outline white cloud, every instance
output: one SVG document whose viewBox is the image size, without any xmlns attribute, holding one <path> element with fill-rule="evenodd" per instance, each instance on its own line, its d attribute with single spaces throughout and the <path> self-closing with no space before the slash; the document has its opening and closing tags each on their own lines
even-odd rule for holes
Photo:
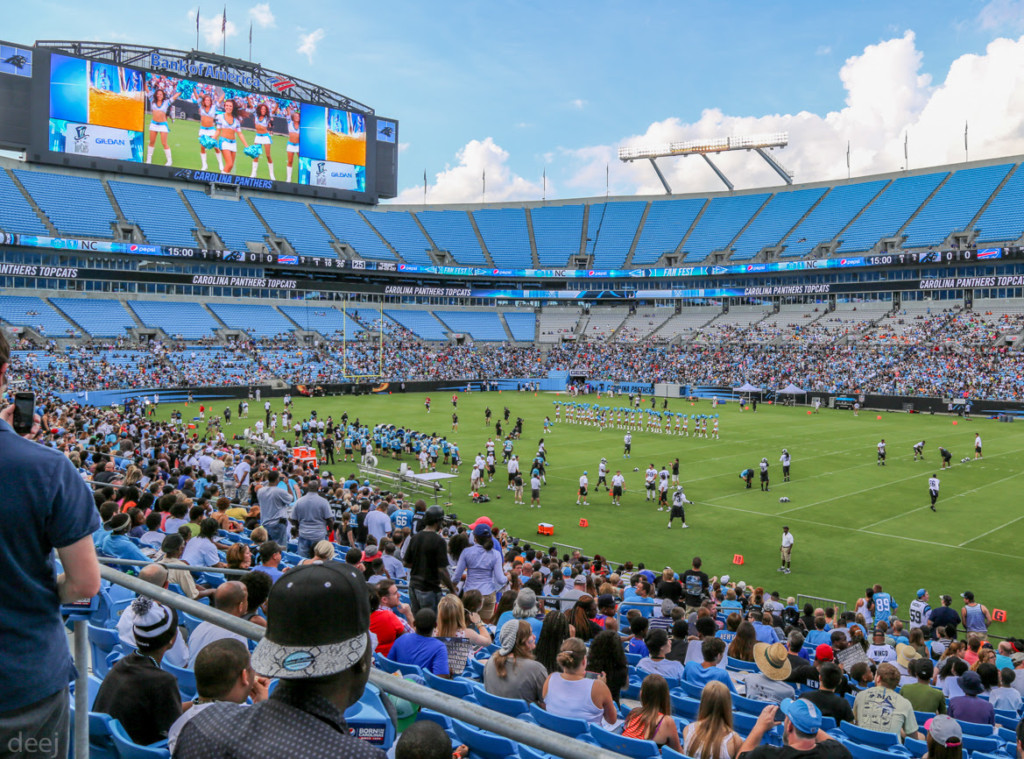
<svg viewBox="0 0 1024 759">
<path fill-rule="evenodd" d="M 269 2 L 259 3 L 250 8 L 248 12 L 249 17 L 256 27 L 267 28 L 276 26 L 276 19 L 270 9 Z"/>
<path fill-rule="evenodd" d="M 977 20 L 981 28 L 989 31 L 994 30 L 1001 33 L 1021 31 L 1024 27 L 1024 0 L 991 0 L 980 10 Z"/>
<path fill-rule="evenodd" d="M 213 16 L 199 15 L 199 28 L 202 39 L 209 48 L 220 47 L 225 37 L 230 38 L 237 35 L 239 29 L 229 17 L 224 28 L 225 32 L 222 34 L 223 15 L 220 13 Z M 191 25 L 195 26 L 196 16 L 196 11 L 190 10 L 187 15 Z"/>
<path fill-rule="evenodd" d="M 412 143 L 406 142 L 399 142 L 398 147 L 398 153 L 400 154 L 408 150 Z"/>
<path fill-rule="evenodd" d="M 614 145 L 564 149 L 560 152 L 572 174 L 562 183 L 579 189 L 579 194 L 604 194 L 605 165 L 610 166 L 611 193 L 663 193 L 663 188 L 647 162 L 620 164 L 615 154 L 620 145 L 656 144 L 684 140 L 783 131 L 790 134 L 790 147 L 773 152 L 773 157 L 794 173 L 796 183 L 846 178 L 846 145 L 850 141 L 853 176 L 899 170 L 904 163 L 903 149 L 904 133 L 909 133 L 910 168 L 962 162 L 964 121 L 970 121 L 970 157 L 976 159 L 1024 154 L 1024 130 L 1020 129 L 1020 113 L 1024 111 L 1024 40 L 997 39 L 980 55 L 967 54 L 955 59 L 940 84 L 921 72 L 922 54 L 916 47 L 913 31 L 866 48 L 862 54 L 847 59 L 838 75 L 846 94 L 846 106 L 823 115 L 807 112 L 750 116 L 726 114 L 717 109 L 707 109 L 691 124 L 674 118 L 652 123 L 643 134 L 626 137 Z M 675 193 L 725 189 L 701 159 L 694 157 L 658 161 Z M 780 184 L 773 170 L 751 153 L 725 153 L 713 158 L 739 189 Z"/>
<path fill-rule="evenodd" d="M 821 45 L 816 49 L 815 54 L 819 56 L 826 56 L 831 54 L 832 50 L 831 46 L 825 45 Z"/>
<path fill-rule="evenodd" d="M 577 110 L 581 110 L 587 105 L 587 101 L 581 98 L 577 98 L 570 101 L 569 104 L 571 107 Z"/>
<path fill-rule="evenodd" d="M 297 52 L 306 56 L 311 65 L 313 61 L 313 56 L 315 53 L 319 42 L 323 40 L 325 36 L 325 32 L 323 28 L 318 28 L 307 34 L 300 34 Z"/>
<path fill-rule="evenodd" d="M 486 171 L 486 201 L 493 202 L 524 200 L 539 200 L 542 195 L 541 183 L 527 180 L 513 173 L 508 165 L 509 153 L 496 144 L 490 136 L 482 141 L 472 140 L 456 154 L 457 164 L 446 166 L 444 170 L 435 174 L 433 180 L 428 183 L 428 203 L 441 203 L 481 202 L 483 189 L 483 176 Z M 403 189 L 394 202 L 400 204 L 422 203 L 423 197 L 422 185 Z M 550 196 L 554 187 L 549 179 L 548 192 Z"/>
</svg>

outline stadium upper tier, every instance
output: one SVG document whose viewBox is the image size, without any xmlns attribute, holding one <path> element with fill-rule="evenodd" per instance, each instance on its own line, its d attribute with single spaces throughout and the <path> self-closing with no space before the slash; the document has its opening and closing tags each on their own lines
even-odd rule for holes
<svg viewBox="0 0 1024 759">
<path fill-rule="evenodd" d="M 119 225 L 135 225 L 148 243 L 172 246 L 210 246 L 213 233 L 227 249 L 259 251 L 274 243 L 278 252 L 328 258 L 351 257 L 423 265 L 453 262 L 457 265 L 522 269 L 575 267 L 582 255 L 590 269 L 620 269 L 673 263 L 741 262 L 767 255 L 789 258 L 863 253 L 888 240 L 901 248 L 922 248 L 950 243 L 952 235 L 966 235 L 981 245 L 1018 242 L 1024 232 L 1024 171 L 1020 162 L 993 162 L 807 186 L 662 199 L 623 199 L 449 208 L 363 208 L 252 194 L 236 200 L 213 198 L 201 191 L 169 182 L 156 183 L 19 168 L 0 168 L 0 231 L 25 234 L 112 239 Z"/>
</svg>

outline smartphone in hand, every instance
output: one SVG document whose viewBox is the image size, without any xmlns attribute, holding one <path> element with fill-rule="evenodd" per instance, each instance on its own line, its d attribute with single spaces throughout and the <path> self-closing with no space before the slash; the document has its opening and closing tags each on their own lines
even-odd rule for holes
<svg viewBox="0 0 1024 759">
<path fill-rule="evenodd" d="M 17 392 L 14 396 L 14 404 L 13 427 L 16 433 L 20 435 L 29 434 L 32 430 L 34 421 L 35 405 L 35 394 L 30 392 Z"/>
</svg>

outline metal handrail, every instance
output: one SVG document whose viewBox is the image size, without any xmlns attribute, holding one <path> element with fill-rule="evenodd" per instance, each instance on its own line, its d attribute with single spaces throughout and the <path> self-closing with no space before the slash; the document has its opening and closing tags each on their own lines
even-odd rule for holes
<svg viewBox="0 0 1024 759">
<path fill-rule="evenodd" d="M 402 698 L 509 739 L 566 759 L 622 759 L 620 754 L 542 728 L 401 678 L 373 669 L 370 673 L 370 681 L 383 692 Z M 261 640 L 267 629 L 117 570 L 101 564 L 100 572 L 103 579 L 153 599 L 165 605 L 221 627 L 251 640 Z M 88 719 L 86 697 L 88 686 L 88 671 L 83 660 L 88 649 L 86 624 L 75 624 L 75 647 L 77 670 L 75 736 L 76 755 L 86 756 L 88 750 Z M 77 753 L 81 744 L 83 753 Z"/>
</svg>

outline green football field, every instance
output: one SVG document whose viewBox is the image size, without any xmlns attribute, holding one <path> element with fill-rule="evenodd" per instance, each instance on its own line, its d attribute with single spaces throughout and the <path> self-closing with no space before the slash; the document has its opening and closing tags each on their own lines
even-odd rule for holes
<svg viewBox="0 0 1024 759">
<path fill-rule="evenodd" d="M 172 151 L 174 167 L 201 170 L 200 147 L 198 140 L 199 121 L 178 119 L 169 122 L 168 144 Z M 287 155 L 286 149 L 287 138 L 283 135 L 273 134 L 270 154 L 273 160 L 276 179 L 282 182 L 285 178 Z M 249 176 L 251 172 L 251 158 L 245 154 L 241 141 L 236 139 L 237 153 L 233 174 L 239 176 Z M 158 134 L 152 162 L 157 165 L 164 165 L 166 159 L 160 138 Z M 264 154 L 261 156 L 257 178 L 270 179 L 266 159 L 266 146 L 264 146 Z M 219 171 L 215 150 L 207 150 L 207 170 L 212 171 Z M 148 151 L 150 137 L 149 128 L 150 118 L 147 113 L 145 124 L 145 150 Z M 254 143 L 255 133 L 252 129 L 242 131 L 249 146 Z M 293 167 L 293 181 L 298 181 L 298 163 L 297 158 Z"/>
<path fill-rule="evenodd" d="M 1024 425 L 1000 423 L 979 417 L 970 421 L 948 416 L 827 410 L 810 416 L 806 409 L 759 405 L 757 412 L 741 412 L 735 403 L 719 407 L 721 440 L 633 432 L 632 459 L 623 460 L 623 431 L 560 423 L 545 437 L 549 466 L 540 510 L 513 505 L 499 457 L 498 476 L 487 490 L 493 501 L 474 505 L 468 495 L 472 460 L 494 430 L 484 426 L 484 408 L 489 405 L 498 419 L 506 405 L 526 422 L 516 450 L 521 460 L 532 461 L 546 414 L 554 418 L 553 400 L 567 400 L 565 395 L 506 392 L 459 394 L 459 432 L 451 432 L 451 392 L 436 392 L 428 416 L 422 394 L 296 399 L 295 410 L 300 417 L 316 406 L 321 418 L 345 412 L 367 424 L 392 423 L 457 440 L 464 463 L 451 489 L 451 509 L 465 522 L 485 513 L 512 534 L 537 543 L 556 542 L 607 556 L 612 562 L 640 561 L 657 570 L 667 565 L 682 572 L 695 554 L 703 557 L 705 570 L 787 595 L 803 594 L 854 602 L 870 584 L 879 583 L 894 596 L 904 614 L 918 587 L 928 588 L 934 606 L 940 594 L 951 594 L 959 610 L 961 591 L 972 590 L 982 605 L 1007 611 L 1007 623 L 993 625 L 992 632 L 1005 635 L 1017 629 L 1024 605 L 1018 578 L 1024 567 L 1024 514 L 1019 501 L 1024 475 L 1016 461 L 1024 451 Z M 686 508 L 688 529 L 666 529 L 667 515 L 645 500 L 642 472 L 651 462 L 658 468 L 680 457 L 682 482 L 693 505 Z M 593 491 L 600 457 L 607 457 L 611 474 L 621 467 L 628 487 L 621 507 L 612 506 L 608 494 Z M 746 490 L 738 474 L 764 457 L 771 463 L 771 491 Z M 792 574 L 778 574 L 781 527 L 787 524 L 795 537 Z M 589 507 L 575 506 L 578 477 L 587 469 L 592 490 Z M 668 408 L 689 413 L 712 413 L 710 403 L 674 399 Z M 235 434 L 262 414 L 262 403 L 252 402 L 249 421 L 236 421 L 237 401 L 226 434 Z M 937 513 L 930 512 L 927 481 L 936 472 L 942 481 Z M 779 457 L 784 446 L 792 456 L 792 481 L 783 484 Z M 973 457 L 974 431 L 983 435 L 985 459 L 960 464 L 962 457 Z M 939 471 L 939 444 L 953 452 L 953 468 Z M 876 444 L 883 437 L 888 443 L 887 466 L 876 465 Z M 926 461 L 913 461 L 912 445 L 926 439 Z M 554 524 L 553 539 L 535 535 L 541 521 Z M 330 467 L 337 477 L 356 470 L 350 463 Z M 380 465 L 397 471 L 400 462 L 382 458 Z M 162 404 L 159 415 L 166 417 L 172 407 Z M 281 398 L 273 398 L 273 409 L 281 412 Z M 742 567 L 732 563 L 736 554 L 743 556 Z M 582 516 L 590 523 L 585 529 L 577 526 Z"/>
</svg>

